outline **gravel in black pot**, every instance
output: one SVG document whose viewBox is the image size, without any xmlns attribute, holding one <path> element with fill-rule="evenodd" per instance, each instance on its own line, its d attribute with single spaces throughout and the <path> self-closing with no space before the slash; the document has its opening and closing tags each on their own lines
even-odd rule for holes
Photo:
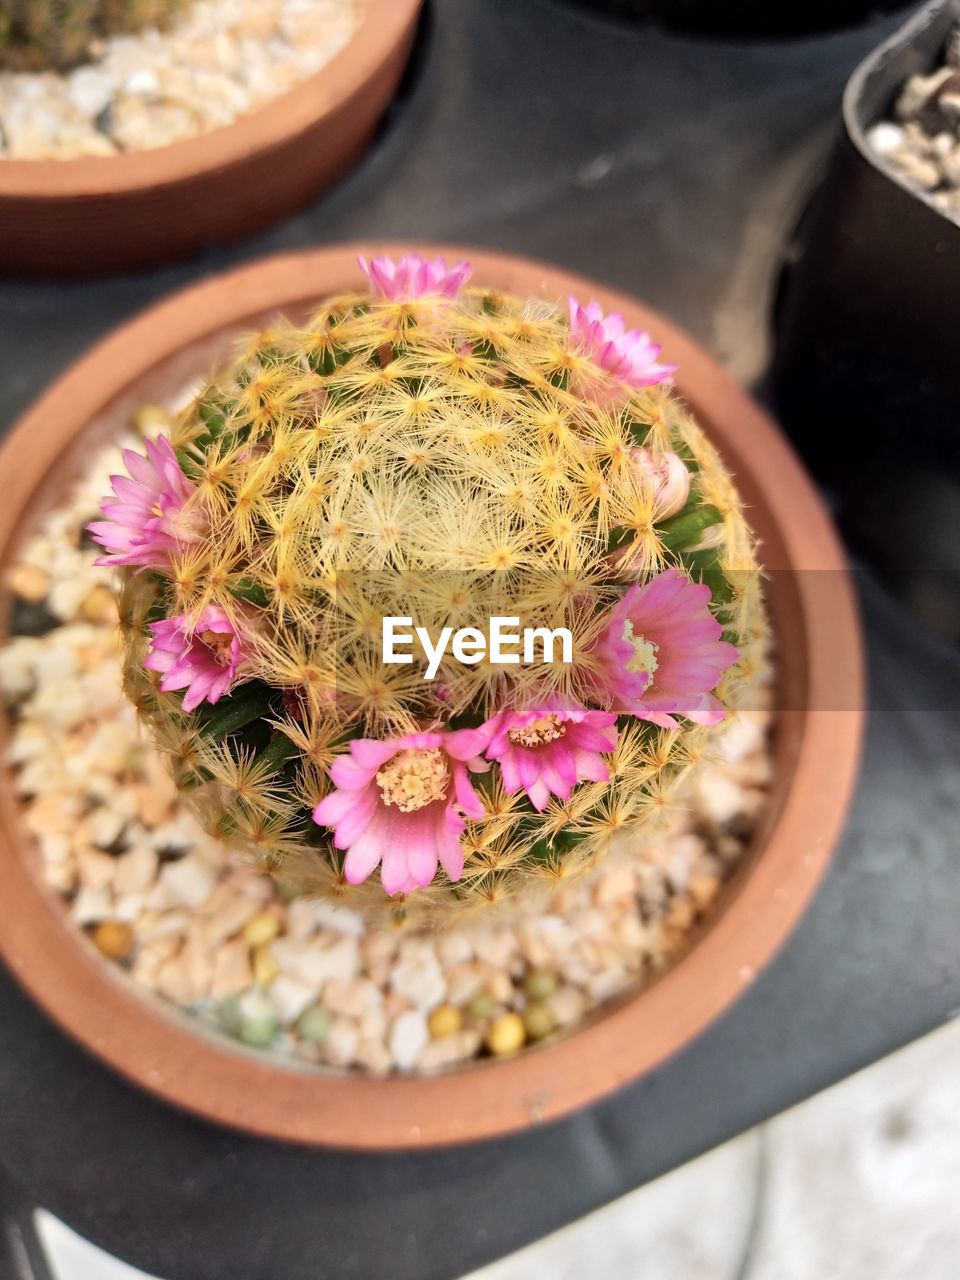
<svg viewBox="0 0 960 1280">
<path fill-rule="evenodd" d="M 960 291 L 960 198 L 951 213 L 950 164 L 960 161 L 960 92 L 956 117 L 949 112 L 954 89 L 960 87 L 960 67 L 938 70 L 960 55 L 956 40 L 960 0 L 935 0 L 863 61 L 848 83 L 843 102 L 842 131 L 825 180 L 801 222 L 781 281 L 771 393 L 781 418 L 815 471 L 838 490 L 843 524 L 856 543 L 911 596 L 910 567 L 933 577 L 922 594 L 942 596 L 942 606 L 923 610 L 940 629 L 953 634 L 960 583 L 960 361 L 956 342 Z M 885 516 L 879 519 L 872 496 L 883 491 Z M 936 506 L 938 537 L 930 536 L 928 513 Z"/>
<path fill-rule="evenodd" d="M 734 37 L 772 37 L 798 35 L 856 25 L 877 15 L 905 8 L 903 0 L 780 0 L 779 4 L 764 0 L 681 0 L 573 0 L 581 6 L 630 20 L 654 18 L 668 26 L 691 32 Z"/>
</svg>

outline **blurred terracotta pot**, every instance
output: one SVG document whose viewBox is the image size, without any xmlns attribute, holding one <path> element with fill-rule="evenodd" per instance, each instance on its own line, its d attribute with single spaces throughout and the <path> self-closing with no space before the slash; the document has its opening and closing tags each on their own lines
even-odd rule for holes
<svg viewBox="0 0 960 1280">
<path fill-rule="evenodd" d="M 361 155 L 395 92 L 407 61 L 423 0 L 373 0 L 361 26 L 344 49 L 321 70 L 281 97 L 230 125 L 166 147 L 103 158 L 33 160 L 0 159 L 0 272 L 8 275 L 89 276 L 176 259 L 209 244 L 229 242 L 259 230 L 297 209 L 338 179 Z"/>
<path fill-rule="evenodd" d="M 10 777 L 0 781 L 0 900 L 5 904 L 0 953 L 24 986 L 63 1028 L 121 1073 L 171 1102 L 220 1122 L 281 1139 L 365 1149 L 413 1147 L 485 1138 L 556 1118 L 642 1075 L 681 1049 L 737 998 L 792 930 L 828 863 L 854 782 L 862 724 L 862 661 L 858 622 L 843 553 L 818 497 L 775 425 L 708 355 L 665 319 L 630 299 L 551 267 L 490 252 L 447 247 L 430 251 L 471 258 L 478 282 L 523 295 L 595 297 L 663 340 L 666 359 L 680 363 L 679 387 L 734 472 L 761 540 L 777 654 L 776 774 L 769 813 L 717 907 L 673 968 L 643 991 L 625 997 L 572 1035 L 507 1059 L 491 1060 L 434 1077 L 375 1079 L 296 1066 L 234 1047 L 139 988 L 95 954 L 30 867 L 38 855 L 22 822 Z M 239 330 L 256 329 L 278 311 L 295 320 L 326 295 L 357 285 L 356 247 L 310 252 L 268 260 L 188 289 L 121 328 L 66 373 L 22 420 L 0 452 L 5 501 L 0 510 L 0 574 L 11 564 L 21 539 L 83 469 L 91 446 L 119 433 L 138 404 L 165 398 L 207 369 Z M 404 251 L 394 246 L 362 246 L 364 253 Z"/>
</svg>

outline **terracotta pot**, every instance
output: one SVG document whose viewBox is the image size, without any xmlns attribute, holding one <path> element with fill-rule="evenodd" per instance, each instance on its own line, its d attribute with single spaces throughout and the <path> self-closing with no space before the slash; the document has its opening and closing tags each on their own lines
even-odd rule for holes
<svg viewBox="0 0 960 1280">
<path fill-rule="evenodd" d="M 0 159 L 0 244 L 3 248 L 1 272 L 10 275 L 101 275 L 106 271 L 149 265 L 183 256 L 203 246 L 232 241 L 267 226 L 305 204 L 346 172 L 365 149 L 394 93 L 406 64 L 423 0 L 373 0 L 365 20 L 348 45 L 321 70 L 288 93 L 226 127 L 161 148 L 104 158 L 33 160 Z"/>
<path fill-rule="evenodd" d="M 711 917 L 687 953 L 663 977 L 568 1037 L 503 1060 L 492 1060 L 433 1078 L 372 1079 L 288 1065 L 234 1047 L 141 990 L 96 955 L 67 919 L 63 903 L 40 885 L 29 865 L 35 854 L 8 777 L 0 783 L 0 900 L 5 904 L 0 952 L 24 986 L 58 1023 L 102 1059 L 147 1089 L 208 1118 L 276 1138 L 357 1148 L 400 1148 L 485 1138 L 558 1117 L 640 1076 L 682 1048 L 732 1002 L 787 937 L 824 871 L 839 831 L 854 780 L 862 722 L 862 658 L 857 619 L 843 553 L 817 495 L 773 423 L 688 336 L 636 302 L 550 267 L 483 251 L 446 248 L 447 256 L 471 258 L 478 281 L 521 294 L 592 297 L 663 339 L 666 358 L 680 363 L 679 387 L 736 475 L 761 540 L 779 663 L 775 782 L 769 814 Z M 127 324 L 67 372 L 23 419 L 0 452 L 5 501 L 0 509 L 0 573 L 11 563 L 21 538 L 82 469 L 89 445 L 115 434 L 137 404 L 169 395 L 221 354 L 237 329 L 254 329 L 279 310 L 296 319 L 323 296 L 357 284 L 356 249 L 339 248 L 270 259 L 191 288 Z M 363 246 L 364 252 L 403 252 L 395 246 Z"/>
</svg>

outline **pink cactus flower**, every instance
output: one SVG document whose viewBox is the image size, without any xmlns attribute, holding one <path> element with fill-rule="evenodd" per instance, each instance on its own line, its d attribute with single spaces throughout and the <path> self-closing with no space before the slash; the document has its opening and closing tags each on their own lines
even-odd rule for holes
<svg viewBox="0 0 960 1280">
<path fill-rule="evenodd" d="M 503 710 L 481 727 L 491 735 L 485 754 L 500 765 L 504 788 L 509 795 L 524 790 L 537 811 L 545 810 L 551 794 L 566 801 L 575 785 L 584 780 L 607 781 L 609 770 L 602 753 L 613 751 L 617 743 L 616 714 L 588 709 L 582 705 L 553 698 L 524 711 Z"/>
<path fill-rule="evenodd" d="M 163 692 L 185 689 L 182 706 L 185 712 L 191 712 L 204 701 L 214 704 L 233 687 L 248 657 L 244 633 L 237 629 L 220 606 L 210 605 L 203 610 L 192 627 L 183 615 L 149 624 L 152 632 L 151 648 L 144 665 L 149 669 L 161 673 L 160 687 Z"/>
<path fill-rule="evenodd" d="M 451 299 L 455 298 L 473 272 L 469 262 L 461 261 L 448 270 L 444 258 L 428 260 L 416 254 L 403 255 L 396 263 L 387 256 L 376 257 L 370 263 L 361 255 L 358 260 L 361 269 L 369 279 L 373 296 L 394 301 L 412 301 L 432 295 L 441 295 Z"/>
<path fill-rule="evenodd" d="M 206 528 L 206 519 L 196 503 L 190 503 L 197 490 L 183 472 L 171 444 L 163 435 L 154 442 L 146 442 L 146 457 L 130 449 L 123 451 L 123 461 L 130 475 L 112 475 L 111 482 L 116 500 L 105 499 L 100 508 L 107 520 L 91 522 L 87 527 L 93 538 L 109 553 L 97 559 L 96 564 L 163 568 L 182 546 L 203 538 Z"/>
<path fill-rule="evenodd" d="M 644 584 L 631 586 L 611 611 L 609 622 L 596 644 L 596 653 L 602 662 L 597 691 L 608 706 L 664 727 L 677 727 L 676 714 L 700 724 L 711 725 L 724 718 L 723 707 L 712 693 L 724 671 L 739 658 L 739 649 L 721 639 L 722 627 L 709 610 L 711 591 L 707 585 L 692 582 L 679 570 L 669 569 Z"/>
<path fill-rule="evenodd" d="M 479 729 L 451 731 L 436 729 L 385 740 L 361 739 L 350 742 L 349 753 L 336 757 L 329 771 L 336 788 L 313 809 L 315 823 L 335 827 L 334 846 L 348 851 L 343 869 L 348 883 L 363 883 L 381 863 L 381 883 L 389 896 L 427 886 L 434 878 L 440 863 L 452 881 L 461 878 L 464 859 L 460 838 L 465 827 L 464 814 L 475 819 L 483 818 L 484 808 L 471 783 L 468 771 L 487 768 L 480 756 L 488 737 Z"/>
<path fill-rule="evenodd" d="M 568 300 L 571 340 L 573 347 L 590 360 L 596 367 L 629 386 L 642 387 L 657 385 L 671 378 L 678 366 L 657 363 L 662 346 L 654 343 L 648 333 L 638 329 L 626 330 L 623 315 L 615 313 L 605 316 L 597 301 L 592 301 L 584 307 L 572 295 Z M 582 389 L 600 399 L 613 399 L 618 395 L 615 388 L 602 386 L 601 380 L 592 381 Z"/>
</svg>

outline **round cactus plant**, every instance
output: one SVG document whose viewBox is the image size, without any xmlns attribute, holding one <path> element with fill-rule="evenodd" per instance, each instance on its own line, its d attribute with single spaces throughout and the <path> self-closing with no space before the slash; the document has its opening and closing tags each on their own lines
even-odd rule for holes
<svg viewBox="0 0 960 1280">
<path fill-rule="evenodd" d="M 327 301 L 302 329 L 283 323 L 257 337 L 181 416 L 172 435 L 130 452 L 92 533 L 121 573 L 126 689 L 208 829 L 306 890 L 339 896 L 355 907 L 385 906 L 399 917 L 446 921 L 584 870 L 624 835 L 642 842 L 667 812 L 673 786 L 702 753 L 711 728 L 740 703 L 762 661 L 765 627 L 753 542 L 731 476 L 675 394 L 652 339 L 597 306 L 513 298 L 467 283 L 470 267 L 412 257 L 361 262 L 369 287 Z"/>
<path fill-rule="evenodd" d="M 66 69 L 90 57 L 98 39 L 113 34 L 136 31 L 145 27 L 166 25 L 184 6 L 187 0 L 5 0 L 0 9 L 0 65 L 17 69 Z"/>
</svg>

